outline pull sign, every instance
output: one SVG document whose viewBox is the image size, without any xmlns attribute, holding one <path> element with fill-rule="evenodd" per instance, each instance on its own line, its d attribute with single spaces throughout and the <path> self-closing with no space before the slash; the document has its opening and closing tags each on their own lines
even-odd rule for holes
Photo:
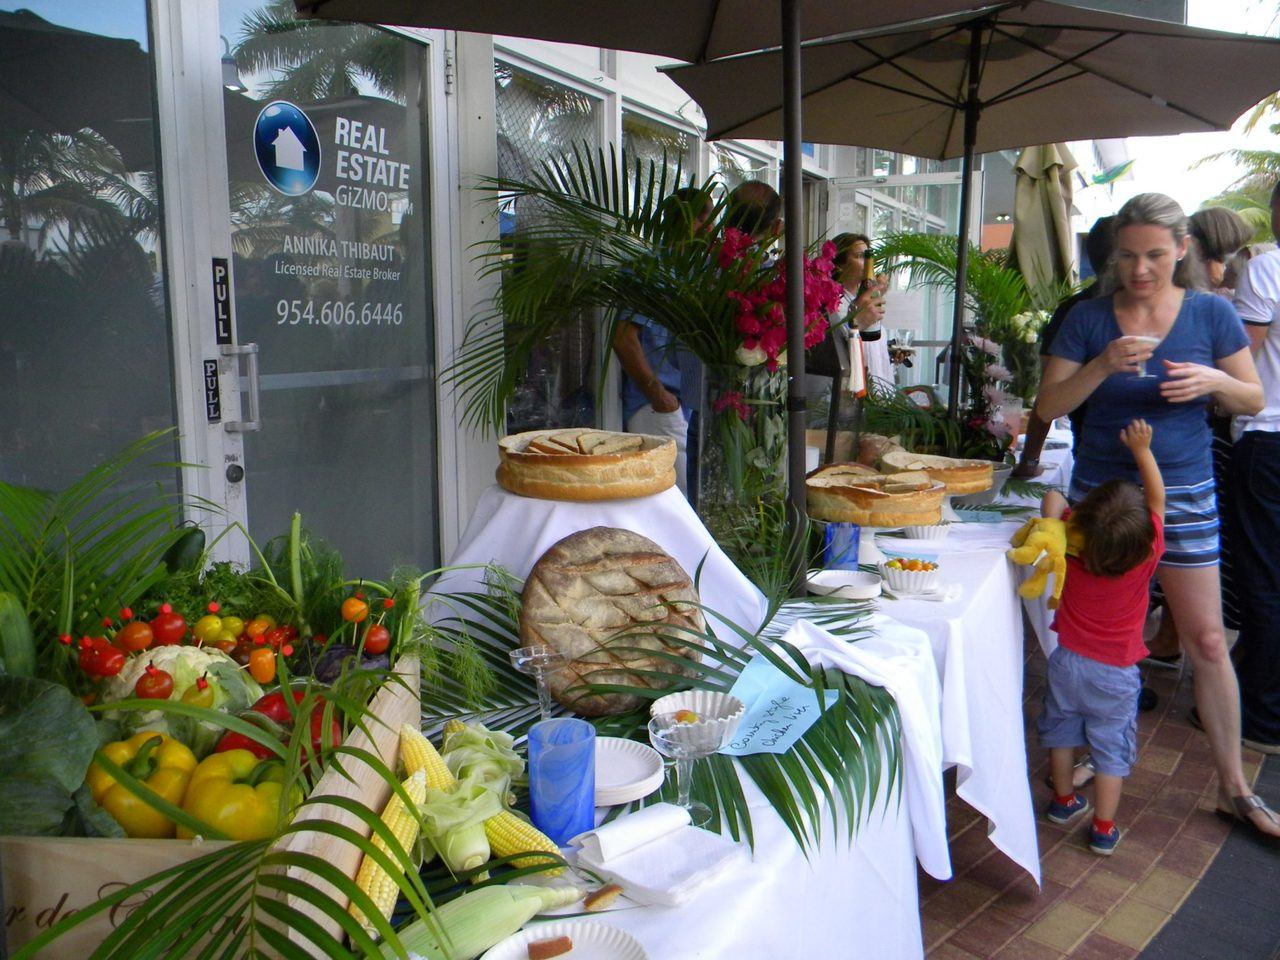
<svg viewBox="0 0 1280 960">
<path fill-rule="evenodd" d="M 218 370 L 218 361 L 214 359 L 207 359 L 203 361 L 204 377 L 204 387 L 207 419 L 211 424 L 221 421 L 220 388 Z"/>
<path fill-rule="evenodd" d="M 212 258 L 212 268 L 214 301 L 215 339 L 218 345 L 233 343 L 231 314 L 229 261 L 225 258 Z"/>
</svg>

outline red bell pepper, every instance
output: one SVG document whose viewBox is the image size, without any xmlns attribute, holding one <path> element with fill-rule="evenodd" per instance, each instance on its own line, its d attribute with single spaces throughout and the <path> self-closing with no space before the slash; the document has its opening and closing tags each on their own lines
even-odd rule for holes
<svg viewBox="0 0 1280 960">
<path fill-rule="evenodd" d="M 261 714 L 284 730 L 287 742 L 287 732 L 292 729 L 294 721 L 292 711 L 281 690 L 264 696 L 251 707 L 252 711 Z M 274 753 L 267 747 L 238 732 L 230 731 L 223 735 L 215 747 L 215 753 L 235 749 L 247 749 L 261 759 L 273 758 Z M 320 757 L 325 744 L 324 729 L 325 700 L 317 698 L 310 719 L 311 745 L 311 756 Z M 329 720 L 329 745 L 336 746 L 341 742 L 341 728 L 335 717 Z M 303 700 L 304 692 L 292 690 L 295 705 Z"/>
</svg>

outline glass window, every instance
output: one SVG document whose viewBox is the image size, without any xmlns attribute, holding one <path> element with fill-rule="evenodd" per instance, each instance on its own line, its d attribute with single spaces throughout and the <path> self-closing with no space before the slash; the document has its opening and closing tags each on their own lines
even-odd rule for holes
<svg viewBox="0 0 1280 960">
<path fill-rule="evenodd" d="M 299 509 L 310 529 L 337 547 L 352 572 L 386 571 L 397 562 L 428 568 L 437 561 L 435 390 L 427 154 L 426 47 L 384 30 L 351 24 L 292 20 L 292 6 L 273 0 L 221 0 L 220 24 L 235 66 L 224 96 L 238 339 L 260 344 L 262 430 L 246 435 L 246 499 L 251 533 L 259 542 L 287 531 L 290 515 Z"/>
<path fill-rule="evenodd" d="M 25 53 L 20 71 L 6 70 L 0 105 L 0 480 L 57 489 L 143 434 L 175 425 L 166 275 L 160 239 L 163 206 L 155 138 L 154 68 L 145 0 L 33 2 L 0 0 L 0 50 Z"/>
<path fill-rule="evenodd" d="M 599 102 L 578 91 L 498 61 L 495 65 L 497 144 L 499 175 L 523 181 L 539 170 L 541 162 L 585 146 L 593 151 L 600 145 Z M 508 428 L 512 432 L 546 427 L 593 425 L 599 420 L 596 404 L 599 348 L 594 317 L 582 317 L 560 330 L 533 359 L 508 410 Z M 525 199 L 505 203 L 500 210 L 500 231 L 504 238 L 512 237 L 523 219 L 538 217 L 536 201 Z"/>
<path fill-rule="evenodd" d="M 731 191 L 739 185 L 749 180 L 765 178 L 767 167 L 765 162 L 754 159 L 747 155 L 718 144 L 711 144 L 711 163 L 712 173 L 718 176 L 726 191 Z"/>
<path fill-rule="evenodd" d="M 651 161 L 660 166 L 665 159 L 670 168 L 679 162 L 681 171 L 680 184 L 688 184 L 697 181 L 697 166 L 699 139 L 691 134 L 671 126 L 630 111 L 624 111 L 622 115 L 622 147 L 633 159 L 637 158 L 644 162 Z"/>
</svg>

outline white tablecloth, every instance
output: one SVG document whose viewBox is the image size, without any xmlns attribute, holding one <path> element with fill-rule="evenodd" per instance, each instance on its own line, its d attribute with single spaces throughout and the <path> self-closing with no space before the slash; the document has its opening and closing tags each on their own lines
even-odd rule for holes
<svg viewBox="0 0 1280 960">
<path fill-rule="evenodd" d="M 842 958 L 861 956 L 878 960 L 920 960 L 923 952 L 912 828 L 905 801 L 881 798 L 859 828 L 852 846 L 826 823 L 820 849 L 808 859 L 754 785 L 744 777 L 744 789 L 751 805 L 756 841 L 752 864 L 708 887 L 680 907 L 641 907 L 611 912 L 598 919 L 627 930 L 641 942 L 652 960 L 739 960 L 746 958 Z"/>
<path fill-rule="evenodd" d="M 644 498 L 590 502 L 566 502 L 524 497 L 509 492 L 494 484 L 483 492 L 448 566 L 498 564 L 522 581 L 545 551 L 570 534 L 599 525 L 628 529 L 651 539 L 677 560 L 691 577 L 699 576 L 698 591 L 708 607 L 751 632 L 757 630 L 766 612 L 764 598 L 757 588 L 741 573 L 711 537 L 682 494 L 675 488 Z M 448 571 L 431 587 L 432 596 L 482 590 L 483 570 L 478 568 Z M 728 643 L 735 639 L 712 619 L 712 629 Z"/>
<path fill-rule="evenodd" d="M 957 768 L 957 794 L 989 819 L 990 841 L 1039 882 L 1040 870 L 1035 821 L 1027 775 L 1022 704 L 1023 676 L 1023 637 L 1015 574 L 1001 547 L 974 547 L 964 542 L 972 528 L 998 525 L 955 524 L 946 541 L 928 543 L 880 538 L 882 548 L 902 551 L 909 547 L 939 554 L 941 581 L 961 584 L 961 597 L 948 603 L 906 598 L 880 601 L 880 609 L 890 618 L 924 631 L 930 638 L 942 685 L 943 760 Z"/>
</svg>

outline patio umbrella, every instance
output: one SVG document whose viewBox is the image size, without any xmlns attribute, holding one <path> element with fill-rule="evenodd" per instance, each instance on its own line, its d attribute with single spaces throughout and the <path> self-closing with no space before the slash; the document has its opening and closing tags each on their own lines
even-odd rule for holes
<svg viewBox="0 0 1280 960">
<path fill-rule="evenodd" d="M 442 28 L 582 44 L 668 56 L 692 62 L 779 45 L 779 61 L 766 78 L 786 103 L 789 120 L 780 132 L 784 146 L 784 201 L 787 212 L 784 242 L 786 251 L 803 250 L 802 146 L 800 132 L 800 40 L 967 8 L 967 0 L 898 0 L 892 9 L 872 3 L 832 3 L 827 0 L 652 0 L 648 3 L 564 0 L 294 0 L 300 16 L 369 23 Z M 788 503 L 794 517 L 805 516 L 805 419 L 802 258 L 787 256 L 788 399 Z M 797 585 L 802 581 L 804 569 L 797 569 Z"/>
<path fill-rule="evenodd" d="M 994 4 L 962 13 L 836 36 L 803 44 L 803 136 L 806 141 L 860 145 L 938 159 L 964 157 L 959 237 L 967 237 L 974 153 L 1055 141 L 1164 134 L 1227 129 L 1243 111 L 1274 91 L 1280 76 L 1280 41 L 1207 30 L 1036 0 Z M 708 138 L 776 138 L 788 111 L 775 83 L 781 52 L 772 50 L 689 66 L 662 68 L 701 105 L 708 120 Z M 959 354 L 968 243 L 959 243 L 956 302 L 951 339 L 952 356 Z M 958 401 L 959 364 L 951 364 L 949 410 L 954 415 Z"/>
<path fill-rule="evenodd" d="M 1055 143 L 1028 147 L 1023 150 L 1015 166 L 1014 227 L 1012 247 L 1019 269 L 1030 285 L 1041 285 L 1070 279 L 1073 268 L 1073 233 L 1071 228 L 1072 174 L 1077 164 L 1065 145 Z"/>
</svg>

